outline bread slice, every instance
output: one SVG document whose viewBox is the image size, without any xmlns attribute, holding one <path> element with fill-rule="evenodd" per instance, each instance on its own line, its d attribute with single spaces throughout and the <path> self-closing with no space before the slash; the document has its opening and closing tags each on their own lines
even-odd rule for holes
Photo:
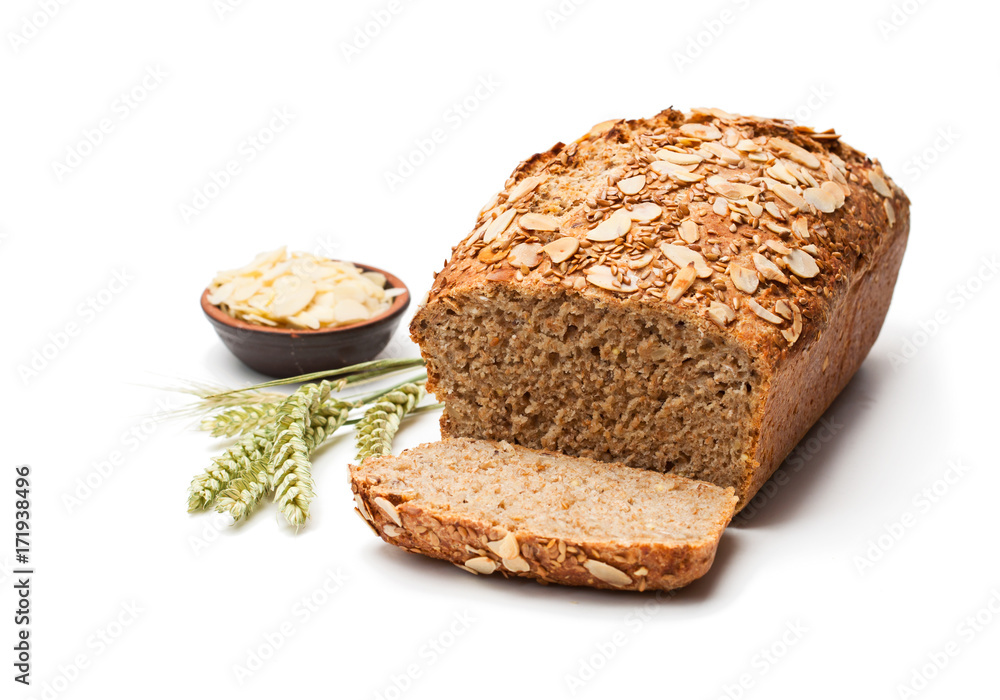
<svg viewBox="0 0 1000 700">
<path fill-rule="evenodd" d="M 737 500 L 733 490 L 678 476 L 521 447 L 502 442 L 457 438 L 422 445 L 396 456 L 372 459 L 350 469 L 358 512 L 383 540 L 407 550 L 450 561 L 471 573 L 525 576 L 544 582 L 624 590 L 670 589 L 683 586 L 704 575 L 712 564 L 721 534 L 732 518 Z"/>
</svg>

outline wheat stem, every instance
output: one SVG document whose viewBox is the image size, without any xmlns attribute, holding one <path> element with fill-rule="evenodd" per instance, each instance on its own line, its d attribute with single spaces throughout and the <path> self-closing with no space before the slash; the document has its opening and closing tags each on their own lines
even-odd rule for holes
<svg viewBox="0 0 1000 700">
<path fill-rule="evenodd" d="M 247 387 L 222 391 L 202 397 L 203 399 L 218 400 L 248 392 L 254 392 L 271 387 L 299 383 L 311 382 L 320 379 L 330 379 L 334 377 L 342 377 L 342 386 L 363 383 L 375 378 L 407 369 L 424 365 L 424 361 L 418 357 L 409 359 L 379 360 L 362 363 L 334 370 L 328 370 L 274 380 Z"/>
</svg>

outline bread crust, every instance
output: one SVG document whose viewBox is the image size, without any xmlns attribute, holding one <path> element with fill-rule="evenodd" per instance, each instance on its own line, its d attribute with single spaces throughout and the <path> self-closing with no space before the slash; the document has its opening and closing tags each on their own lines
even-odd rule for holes
<svg viewBox="0 0 1000 700">
<path fill-rule="evenodd" d="M 447 504 L 434 504 L 408 493 L 398 491 L 399 483 L 384 483 L 375 474 L 379 461 L 399 459 L 389 456 L 367 461 L 364 466 L 350 466 L 350 477 L 358 514 L 383 541 L 413 552 L 448 561 L 471 573 L 485 573 L 466 566 L 470 560 L 486 558 L 495 565 L 494 574 L 531 578 L 543 583 L 634 591 L 675 589 L 686 585 L 706 574 L 713 563 L 719 540 L 735 511 L 736 497 L 730 489 L 728 510 L 717 513 L 709 533 L 701 538 L 668 542 L 645 542 L 557 537 L 516 527 L 512 522 L 500 525 L 451 511 Z M 512 564 L 490 549 L 489 543 L 501 540 L 514 533 L 518 549 L 517 564 Z M 609 582 L 588 569 L 595 562 L 611 566 L 628 577 L 628 581 Z M 375 499 L 384 499 L 393 507 L 388 510 Z M 537 454 L 555 454 L 539 450 L 529 450 Z M 622 464 L 613 468 L 630 469 Z M 702 488 L 717 488 L 703 483 Z"/>
<path fill-rule="evenodd" d="M 471 234 L 455 248 L 410 327 L 413 338 L 421 347 L 428 365 L 428 389 L 449 403 L 438 358 L 425 351 L 425 321 L 464 293 L 490 294 L 504 285 L 529 294 L 583 298 L 602 307 L 624 310 L 649 307 L 739 345 L 754 362 L 759 375 L 737 491 L 743 508 L 855 374 L 877 337 L 889 305 L 909 230 L 909 201 L 876 162 L 830 133 L 818 133 L 786 121 L 733 115 L 717 110 L 678 111 L 669 109 L 650 119 L 604 122 L 570 145 L 559 143 L 519 164 L 501 192 L 482 211 Z M 664 213 L 651 222 L 634 222 L 628 233 L 612 242 L 591 242 L 596 227 L 618 209 L 633 209 L 640 203 L 656 204 Z M 683 270 L 665 251 L 694 250 L 709 274 L 697 277 L 675 300 L 667 293 Z M 491 224 L 509 211 L 550 216 L 559 221 L 559 231 L 524 230 L 516 217 L 487 244 Z M 563 263 L 535 249 L 562 238 L 577 238 L 582 249 Z M 680 155 L 703 154 L 703 159 L 680 174 L 654 160 L 672 148 Z M 652 256 L 644 268 L 617 265 L 608 283 L 606 258 L 625 248 L 621 262 Z M 626 195 L 616 184 L 639 173 L 647 179 L 642 192 Z M 752 272 L 754 290 L 748 292 L 735 283 L 740 271 Z M 696 224 L 697 238 L 681 238 L 685 220 Z M 458 434 L 445 411 L 441 432 L 446 436 Z M 751 142 L 758 151 L 738 150 Z"/>
</svg>

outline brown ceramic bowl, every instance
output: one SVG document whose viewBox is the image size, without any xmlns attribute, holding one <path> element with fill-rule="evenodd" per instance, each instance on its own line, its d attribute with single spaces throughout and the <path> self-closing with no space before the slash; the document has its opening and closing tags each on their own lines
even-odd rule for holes
<svg viewBox="0 0 1000 700">
<path fill-rule="evenodd" d="M 266 375 L 279 378 L 343 367 L 373 359 L 387 346 L 410 302 L 409 292 L 401 280 L 388 272 L 368 265 L 353 263 L 365 271 L 379 272 L 386 277 L 386 289 L 397 288 L 405 290 L 394 298 L 388 310 L 366 321 L 350 325 L 316 330 L 273 327 L 253 324 L 232 317 L 208 301 L 208 288 L 201 295 L 202 309 L 225 345 L 236 357 L 249 367 Z"/>
</svg>

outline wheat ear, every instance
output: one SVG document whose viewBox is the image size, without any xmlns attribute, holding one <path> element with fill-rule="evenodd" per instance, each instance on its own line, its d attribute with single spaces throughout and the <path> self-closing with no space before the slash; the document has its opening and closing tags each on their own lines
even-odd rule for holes
<svg viewBox="0 0 1000 700">
<path fill-rule="evenodd" d="M 251 403 L 245 405 L 228 408 L 210 416 L 205 417 L 200 424 L 200 429 L 209 432 L 215 437 L 231 437 L 244 434 L 266 425 L 274 421 L 280 401 Z"/>
<path fill-rule="evenodd" d="M 220 457 L 213 459 L 211 466 L 193 479 L 189 489 L 188 508 L 189 512 L 207 509 L 215 502 L 219 493 L 228 487 L 229 483 L 243 471 L 247 471 L 267 454 L 270 442 L 270 429 L 260 429 L 244 436 Z"/>
<path fill-rule="evenodd" d="M 275 469 L 273 476 L 274 499 L 279 509 L 289 524 L 297 528 L 305 523 L 309 516 L 309 506 L 315 495 L 315 486 L 312 478 L 310 456 L 312 452 L 337 431 L 347 420 L 351 409 L 358 405 L 334 399 L 328 399 L 312 415 L 308 428 L 302 436 L 302 451 L 288 452 L 291 456 Z"/>
<path fill-rule="evenodd" d="M 424 383 L 412 383 L 401 386 L 384 395 L 366 411 L 363 417 L 356 425 L 357 460 L 361 465 L 367 458 L 391 454 L 392 440 L 398 430 L 402 417 L 414 408 L 424 394 Z"/>
</svg>

